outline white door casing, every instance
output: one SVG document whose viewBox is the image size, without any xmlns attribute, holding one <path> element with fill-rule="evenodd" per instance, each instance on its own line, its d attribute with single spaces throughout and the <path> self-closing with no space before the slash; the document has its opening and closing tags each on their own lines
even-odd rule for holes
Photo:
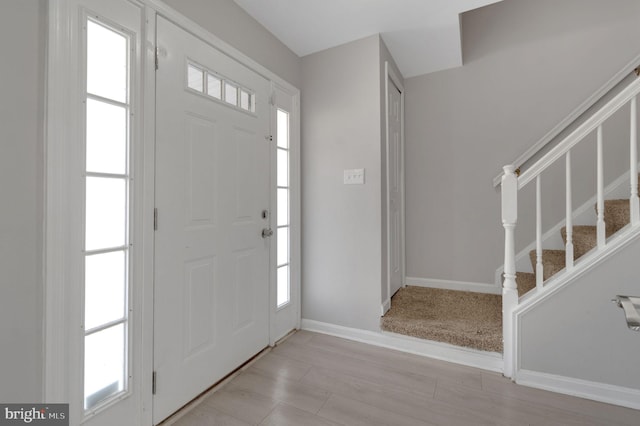
<svg viewBox="0 0 640 426">
<path fill-rule="evenodd" d="M 403 173 L 403 107 L 404 91 L 400 81 L 386 63 L 387 77 L 386 116 L 387 115 L 386 173 L 387 177 L 387 246 L 388 294 L 389 300 L 404 284 L 404 224 Z"/>
<path fill-rule="evenodd" d="M 160 51 L 156 87 L 156 188 L 157 230 L 155 234 L 154 369 L 156 373 L 156 393 L 154 397 L 154 423 L 159 422 L 242 364 L 269 344 L 269 262 L 270 238 L 262 238 L 262 230 L 269 227 L 269 220 L 262 217 L 262 210 L 270 210 L 269 109 L 270 82 L 256 73 L 162 17 L 157 18 L 157 45 Z M 189 60 L 252 91 L 255 101 L 255 113 L 244 111 L 187 88 L 187 64 Z"/>
</svg>

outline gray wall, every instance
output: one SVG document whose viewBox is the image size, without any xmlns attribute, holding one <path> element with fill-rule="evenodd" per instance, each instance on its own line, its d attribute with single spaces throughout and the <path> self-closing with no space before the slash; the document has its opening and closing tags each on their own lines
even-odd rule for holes
<svg viewBox="0 0 640 426">
<path fill-rule="evenodd" d="M 232 0 L 163 0 L 169 5 L 240 51 L 276 74 L 296 87 L 301 88 L 300 69 L 300 58 L 290 50 Z"/>
<path fill-rule="evenodd" d="M 640 239 L 593 269 L 592 273 L 578 279 L 552 297 L 521 317 L 521 368 L 533 371 L 636 389 L 640 389 L 640 369 L 637 364 L 640 351 L 640 334 L 627 328 L 622 310 L 609 301 L 617 295 L 640 295 L 637 264 L 640 253 Z"/>
<path fill-rule="evenodd" d="M 605 2 L 598 0 L 509 0 L 462 14 L 464 67 L 406 79 L 406 161 L 407 275 L 411 277 L 490 283 L 494 281 L 494 270 L 503 263 L 503 232 L 500 221 L 500 196 L 492 186 L 492 179 L 501 169 L 544 135 L 640 52 L 637 41 L 637 23 L 640 18 L 640 3 L 634 0 L 618 0 Z M 564 181 L 550 179 L 552 191 L 563 191 Z M 522 222 L 531 221 L 523 215 Z"/>
<path fill-rule="evenodd" d="M 379 36 L 372 36 L 367 38 L 310 55 L 302 58 L 302 129 L 301 166 L 303 171 L 302 190 L 302 314 L 303 318 L 363 329 L 379 330 L 381 271 L 381 174 L 380 95 Z M 343 185 L 343 169 L 365 168 L 365 185 Z"/>
<path fill-rule="evenodd" d="M 0 321 L 0 402 L 37 402 L 43 399 L 42 367 L 43 363 L 43 187 L 43 127 L 45 26 L 46 0 L 12 0 L 0 2 L 0 51 L 3 55 L 0 67 L 0 201 Z"/>
</svg>

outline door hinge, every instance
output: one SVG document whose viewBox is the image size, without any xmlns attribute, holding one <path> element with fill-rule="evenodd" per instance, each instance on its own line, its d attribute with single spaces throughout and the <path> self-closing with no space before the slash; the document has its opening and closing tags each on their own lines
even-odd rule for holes
<svg viewBox="0 0 640 426">
<path fill-rule="evenodd" d="M 157 231 L 158 229 L 158 209 L 154 207 L 153 222 L 154 231 Z"/>
<path fill-rule="evenodd" d="M 152 394 L 154 395 L 156 394 L 157 384 L 157 375 L 156 371 L 153 371 L 152 376 Z"/>
<path fill-rule="evenodd" d="M 158 70 L 159 68 L 159 48 L 160 47 L 156 46 L 155 51 L 155 70 Z"/>
<path fill-rule="evenodd" d="M 276 104 L 276 95 L 275 91 L 273 91 L 270 96 L 269 102 L 271 106 L 275 106 Z"/>
<path fill-rule="evenodd" d="M 273 141 L 273 136 L 271 135 L 267 135 L 266 137 L 265 135 L 265 140 L 269 141 L 269 142 Z"/>
</svg>

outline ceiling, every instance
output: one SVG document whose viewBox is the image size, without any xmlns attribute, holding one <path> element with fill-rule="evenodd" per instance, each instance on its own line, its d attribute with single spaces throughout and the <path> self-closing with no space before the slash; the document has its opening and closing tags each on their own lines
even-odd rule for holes
<svg viewBox="0 0 640 426">
<path fill-rule="evenodd" d="M 380 34 L 405 78 L 411 77 L 462 65 L 460 13 L 503 0 L 233 0 L 300 57 L 376 34 Z"/>
</svg>

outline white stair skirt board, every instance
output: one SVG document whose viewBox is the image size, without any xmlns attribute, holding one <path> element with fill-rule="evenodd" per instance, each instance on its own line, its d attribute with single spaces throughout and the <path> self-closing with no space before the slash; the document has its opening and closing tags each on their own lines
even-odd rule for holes
<svg viewBox="0 0 640 426">
<path fill-rule="evenodd" d="M 302 329 L 343 338 L 364 343 L 426 357 L 496 372 L 503 373 L 503 363 L 502 354 L 479 351 L 474 349 L 458 347 L 444 343 L 425 340 L 388 332 L 377 332 L 352 328 L 302 318 Z"/>
<path fill-rule="evenodd" d="M 605 403 L 622 406 L 634 409 L 640 409 L 640 390 L 584 380 L 527 370 L 518 370 L 516 374 L 516 383 L 522 385 L 563 394 L 571 395 Z"/>
<path fill-rule="evenodd" d="M 456 281 L 437 279 L 421 278 L 407 277 L 405 282 L 407 286 L 413 286 L 431 288 L 473 292 L 480 293 L 502 295 L 502 289 L 501 285 L 485 283 L 468 282 Z"/>
</svg>

